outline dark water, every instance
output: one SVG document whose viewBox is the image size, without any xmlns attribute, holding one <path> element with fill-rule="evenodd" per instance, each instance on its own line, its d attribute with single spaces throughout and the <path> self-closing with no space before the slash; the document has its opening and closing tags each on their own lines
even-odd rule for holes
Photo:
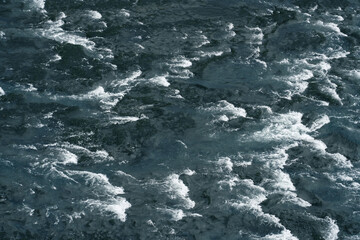
<svg viewBox="0 0 360 240">
<path fill-rule="evenodd" d="M 247 0 L 137 0 L 1 0 L 0 8 L 0 239 L 330 239 L 360 239 L 360 2 L 356 0 L 319 0 L 315 1 Z"/>
</svg>

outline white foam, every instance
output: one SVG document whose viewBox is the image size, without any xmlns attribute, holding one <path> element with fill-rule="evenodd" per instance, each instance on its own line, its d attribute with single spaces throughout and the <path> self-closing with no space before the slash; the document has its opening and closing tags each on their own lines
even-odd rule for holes
<svg viewBox="0 0 360 240">
<path fill-rule="evenodd" d="M 84 47 L 84 48 L 88 54 L 99 59 L 111 59 L 114 57 L 112 51 L 106 48 L 96 48 L 94 42 L 85 37 L 81 36 L 81 33 L 65 31 L 62 27 L 65 21 L 61 20 L 67 16 L 62 12 L 57 21 L 52 21 L 50 20 L 45 23 L 45 27 L 40 29 L 36 29 L 35 32 L 38 35 L 48 39 L 56 41 L 60 43 L 66 43 L 74 45 L 78 45 Z"/>
<path fill-rule="evenodd" d="M 139 120 L 141 118 L 135 117 L 125 116 L 127 117 L 115 117 L 111 118 L 110 123 L 113 124 L 124 124 L 130 122 L 135 122 Z"/>
<path fill-rule="evenodd" d="M 226 25 L 226 29 L 229 30 L 233 30 L 234 27 L 233 23 L 229 23 Z"/>
<path fill-rule="evenodd" d="M 4 33 L 6 32 L 0 31 L 0 39 L 4 39 L 6 34 Z"/>
<path fill-rule="evenodd" d="M 113 160 L 113 158 L 104 150 L 98 150 L 94 152 L 84 147 L 73 144 L 72 144 L 65 142 L 63 143 L 58 143 L 46 145 L 44 146 L 54 147 L 58 147 L 63 150 L 64 148 L 66 151 L 70 150 L 78 154 L 85 154 L 89 156 L 94 158 L 95 162 L 101 162 L 105 160 Z M 91 131 L 90 133 L 81 134 L 84 136 L 94 135 L 93 134 Z M 78 135 L 74 135 L 72 136 L 76 136 Z"/>
<path fill-rule="evenodd" d="M 170 86 L 170 84 L 167 80 L 168 75 L 163 75 L 165 76 L 158 76 L 148 79 L 148 81 L 157 85 L 163 86 L 166 87 Z"/>
<path fill-rule="evenodd" d="M 131 205 L 126 199 L 121 197 L 116 197 L 118 198 L 114 198 L 107 201 L 103 201 L 91 199 L 82 202 L 88 205 L 91 209 L 95 209 L 94 208 L 114 213 L 117 217 L 117 218 L 123 222 L 127 221 L 126 220 L 126 210 L 131 207 Z"/>
<path fill-rule="evenodd" d="M 263 40 L 264 36 L 262 29 L 258 27 L 253 28 L 247 27 L 246 28 L 248 31 L 249 32 L 243 35 L 247 38 L 247 42 L 251 44 L 261 45 Z"/>
<path fill-rule="evenodd" d="M 192 62 L 188 59 L 183 56 L 177 56 L 169 61 L 169 62 L 164 64 L 164 65 L 169 67 L 169 71 L 175 74 L 174 78 L 175 77 L 180 78 L 189 78 L 193 76 L 194 75 L 190 70 L 186 69 L 192 66 Z"/>
<path fill-rule="evenodd" d="M 313 139 L 305 133 L 310 132 L 301 122 L 302 114 L 297 112 L 290 112 L 285 114 L 281 114 L 277 116 L 270 117 L 270 124 L 260 131 L 255 132 L 251 137 L 257 141 L 268 142 L 277 141 L 281 142 L 286 141 L 291 142 L 294 140 L 306 140 L 313 141 Z"/>
<path fill-rule="evenodd" d="M 351 70 L 350 72 L 349 70 L 348 76 L 349 76 L 354 79 L 356 80 L 360 80 L 360 71 L 358 70 Z"/>
<path fill-rule="evenodd" d="M 346 34 L 342 33 L 340 29 L 337 24 L 333 23 L 329 22 L 331 23 L 324 23 L 323 21 L 319 20 L 314 24 L 317 26 L 319 26 L 332 31 L 342 36 L 347 36 Z"/>
<path fill-rule="evenodd" d="M 64 31 L 61 27 L 64 23 L 61 19 L 54 22 L 49 20 L 47 23 L 48 24 L 47 28 L 43 29 L 38 29 L 38 33 L 42 36 L 49 39 L 54 40 L 61 43 L 67 43 L 75 45 L 79 45 L 91 51 L 95 50 L 95 43 L 86 38 L 73 33 Z"/>
<path fill-rule="evenodd" d="M 225 27 L 226 33 L 227 31 L 227 36 L 224 37 L 227 38 L 231 38 L 237 35 L 236 34 L 233 30 L 234 28 L 234 27 L 233 23 L 228 23 Z"/>
<path fill-rule="evenodd" d="M 228 157 L 223 157 L 219 158 L 219 159 L 217 163 L 221 166 L 222 169 L 227 171 L 230 172 L 233 170 L 233 164 L 230 158 Z"/>
<path fill-rule="evenodd" d="M 88 10 L 86 13 L 86 15 L 93 19 L 97 19 L 97 20 L 102 18 L 102 16 L 98 11 Z"/>
<path fill-rule="evenodd" d="M 188 60 L 188 59 L 183 56 L 178 56 L 178 57 L 171 59 L 170 63 L 168 63 L 169 66 L 174 67 L 187 68 L 192 66 L 192 62 Z"/>
<path fill-rule="evenodd" d="M 77 155 L 76 155 L 65 149 L 59 149 L 60 153 L 60 158 L 61 162 L 60 163 L 65 165 L 70 164 L 76 164 L 78 163 L 78 159 Z"/>
<path fill-rule="evenodd" d="M 287 229 L 283 229 L 281 233 L 277 234 L 269 234 L 264 237 L 257 239 L 268 240 L 298 240 L 298 238 L 292 235 L 291 231 Z"/>
<path fill-rule="evenodd" d="M 233 176 L 232 178 L 235 183 L 240 186 L 243 192 L 243 194 L 238 196 L 238 198 L 234 201 L 227 201 L 227 204 L 234 207 L 238 209 L 248 210 L 252 210 L 258 214 L 263 214 L 260 204 L 262 201 L 266 200 L 266 196 L 267 194 L 265 189 L 261 187 L 254 184 L 253 180 L 249 179 L 239 179 L 235 180 Z M 245 194 L 247 195 L 242 195 Z"/>
<path fill-rule="evenodd" d="M 79 184 L 78 183 L 78 182 L 64 173 L 64 172 L 57 170 L 55 166 L 53 165 L 55 164 L 45 164 L 41 167 L 51 166 L 50 167 L 48 175 L 51 175 L 56 178 L 57 176 L 61 176 L 59 177 L 64 178 L 71 181 L 71 182 Z"/>
<path fill-rule="evenodd" d="M 184 218 L 186 215 L 183 210 L 179 209 L 173 209 L 165 208 L 167 209 L 162 208 L 158 208 L 159 211 L 160 209 L 160 211 L 165 213 L 171 215 L 171 219 L 174 221 L 178 221 Z"/>
<path fill-rule="evenodd" d="M 27 2 L 29 7 L 31 8 L 38 9 L 44 9 L 45 5 L 45 0 L 28 0 L 24 1 Z"/>
<path fill-rule="evenodd" d="M 336 101 L 341 105 L 343 105 L 341 98 L 339 96 L 336 91 L 337 87 L 337 85 L 333 83 L 328 79 L 326 79 L 323 84 L 322 86 L 321 84 L 320 90 L 324 93 L 331 97 L 332 99 Z"/>
<path fill-rule="evenodd" d="M 129 76 L 123 79 L 116 79 L 116 81 L 112 81 L 110 85 L 113 87 L 117 87 L 128 86 L 135 82 L 140 76 L 141 76 L 142 72 L 141 70 L 138 70 L 131 72 Z"/>
<path fill-rule="evenodd" d="M 331 122 L 330 121 L 330 120 L 328 116 L 326 115 L 324 115 L 314 121 L 311 126 L 310 129 L 311 131 L 315 131 L 321 128 L 325 125 Z"/>
<path fill-rule="evenodd" d="M 177 174 L 172 174 L 166 178 L 165 181 L 165 185 L 166 191 L 171 199 L 176 199 L 180 201 L 185 209 L 190 209 L 194 207 L 195 206 L 195 202 L 190 199 L 188 195 L 189 190 L 188 188 L 179 177 L 179 175 Z"/>
<path fill-rule="evenodd" d="M 31 150 L 33 150 L 37 151 L 38 150 L 36 146 L 34 145 L 14 145 L 14 147 L 16 147 L 20 149 Z"/>
<path fill-rule="evenodd" d="M 180 143 L 186 150 L 188 148 L 186 144 L 182 141 L 181 140 L 176 140 L 176 142 Z"/>
<path fill-rule="evenodd" d="M 200 51 L 198 52 L 201 57 L 207 57 L 220 56 L 224 54 L 224 52 L 222 51 L 210 51 L 208 52 Z"/>
<path fill-rule="evenodd" d="M 56 54 L 50 59 L 50 62 L 56 62 L 62 59 L 60 55 Z"/>
<path fill-rule="evenodd" d="M 298 197 L 296 193 L 292 192 L 286 192 L 280 202 L 288 202 L 299 206 L 305 208 L 310 207 L 311 205 L 310 203 Z"/>
<path fill-rule="evenodd" d="M 347 169 L 353 168 L 353 165 L 350 160 L 349 161 L 346 157 L 339 153 L 327 153 L 325 154 L 331 157 L 336 161 L 337 165 L 337 167 L 344 168 L 349 168 Z"/>
<path fill-rule="evenodd" d="M 127 17 L 125 18 L 130 17 L 130 12 L 129 11 L 125 9 L 121 9 L 119 12 L 119 15 L 123 17 Z"/>
<path fill-rule="evenodd" d="M 193 42 L 195 48 L 199 48 L 210 43 L 210 42 L 206 36 L 205 35 L 201 35 L 199 36 L 198 36 L 194 42 L 194 44 Z"/>
<path fill-rule="evenodd" d="M 192 217 L 202 217 L 202 215 L 195 213 L 186 213 L 182 210 L 181 209 L 163 208 L 158 208 L 156 209 L 166 214 L 169 214 L 171 216 L 171 220 L 176 221 L 182 220 L 185 217 L 191 216 Z"/>
<path fill-rule="evenodd" d="M 102 86 L 98 86 L 97 88 L 85 94 L 79 95 L 73 95 L 68 98 L 70 98 L 80 100 L 96 100 L 100 101 L 100 103 L 104 104 L 103 108 L 108 109 L 116 105 L 120 99 L 124 96 L 127 89 L 125 91 L 116 93 L 107 92 Z"/>
<path fill-rule="evenodd" d="M 116 171 L 116 174 L 120 176 L 124 176 L 130 178 L 134 180 L 138 180 L 136 178 L 131 175 L 119 170 L 120 171 Z"/>
<path fill-rule="evenodd" d="M 36 90 L 38 89 L 34 87 L 33 84 L 29 83 L 30 84 L 25 84 L 28 86 L 24 86 L 24 87 L 23 91 L 30 92 L 38 91 Z"/>
<path fill-rule="evenodd" d="M 272 188 L 283 191 L 295 191 L 296 189 L 292 182 L 290 177 L 289 174 L 288 174 L 284 172 L 279 169 L 275 169 L 277 170 L 273 170 L 272 174 L 276 177 L 275 178 L 273 181 L 270 180 L 272 183 Z"/>
<path fill-rule="evenodd" d="M 242 108 L 238 107 L 236 107 L 232 104 L 228 102 L 225 100 L 220 100 L 216 105 L 208 107 L 202 108 L 199 109 L 207 111 L 218 116 L 217 120 L 222 121 L 227 121 L 233 119 L 235 119 L 241 117 L 246 117 L 246 110 Z"/>
<path fill-rule="evenodd" d="M 336 223 L 335 220 L 331 219 L 330 217 L 326 217 L 325 220 L 328 224 L 328 228 L 324 231 L 322 232 L 323 234 L 324 239 L 331 240 L 337 240 L 338 238 L 338 233 L 340 232 L 339 228 Z"/>
<path fill-rule="evenodd" d="M 0 96 L 1 96 L 5 95 L 5 91 L 0 87 Z"/>
<path fill-rule="evenodd" d="M 226 176 L 225 179 L 219 181 L 218 183 L 220 186 L 221 191 L 223 188 L 228 189 L 224 187 L 228 187 L 231 192 L 235 186 L 237 186 L 240 181 L 241 180 L 237 177 L 231 176 Z"/>
<path fill-rule="evenodd" d="M 303 69 L 300 73 L 295 74 L 285 77 L 277 78 L 280 80 L 286 83 L 293 88 L 291 89 L 293 90 L 289 90 L 289 95 L 287 98 L 291 99 L 291 98 L 295 93 L 300 94 L 298 93 L 302 93 L 307 89 L 308 85 L 308 82 L 306 81 L 310 79 L 314 76 L 312 71 L 311 71 L 307 69 Z"/>
<path fill-rule="evenodd" d="M 106 175 L 99 173 L 95 173 L 87 171 L 82 171 L 68 170 L 67 173 L 72 176 L 80 176 L 84 178 L 87 184 L 93 187 L 96 187 L 96 190 L 99 191 L 104 192 L 108 194 L 114 196 L 112 195 L 124 194 L 124 190 L 122 187 L 114 186 L 109 182 L 109 180 Z"/>
<path fill-rule="evenodd" d="M 107 124 L 107 125 L 112 124 L 123 124 L 131 122 L 133 122 L 137 121 L 141 119 L 147 118 L 146 116 L 142 115 L 141 117 L 125 116 L 120 116 L 112 117 L 108 123 Z"/>
<path fill-rule="evenodd" d="M 187 169 L 186 168 L 183 172 L 183 174 L 190 176 L 194 175 L 195 174 L 197 173 L 193 170 Z"/>
</svg>

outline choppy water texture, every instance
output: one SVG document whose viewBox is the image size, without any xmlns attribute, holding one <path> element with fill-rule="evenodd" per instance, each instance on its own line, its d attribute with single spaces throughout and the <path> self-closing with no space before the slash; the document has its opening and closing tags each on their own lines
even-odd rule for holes
<svg viewBox="0 0 360 240">
<path fill-rule="evenodd" d="M 289 1 L 271 0 L 175 0 L 2 0 L 0 6 L 0 239 L 327 239 L 360 239 L 360 44 L 360 3 L 356 0 L 295 0 Z"/>
</svg>

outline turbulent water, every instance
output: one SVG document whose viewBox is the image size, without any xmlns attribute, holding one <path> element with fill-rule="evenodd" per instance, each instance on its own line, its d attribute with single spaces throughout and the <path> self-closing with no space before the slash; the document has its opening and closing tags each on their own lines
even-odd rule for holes
<svg viewBox="0 0 360 240">
<path fill-rule="evenodd" d="M 278 239 L 360 239 L 360 2 L 356 0 L 183 0 L 1 0 L 0 5 L 0 239 Z"/>
</svg>

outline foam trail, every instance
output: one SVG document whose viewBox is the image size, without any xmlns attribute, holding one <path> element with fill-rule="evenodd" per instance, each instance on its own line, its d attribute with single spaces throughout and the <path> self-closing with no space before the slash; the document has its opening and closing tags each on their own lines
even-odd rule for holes
<svg viewBox="0 0 360 240">
<path fill-rule="evenodd" d="M 5 95 L 5 91 L 0 87 L 0 96 L 1 96 Z"/>
</svg>

